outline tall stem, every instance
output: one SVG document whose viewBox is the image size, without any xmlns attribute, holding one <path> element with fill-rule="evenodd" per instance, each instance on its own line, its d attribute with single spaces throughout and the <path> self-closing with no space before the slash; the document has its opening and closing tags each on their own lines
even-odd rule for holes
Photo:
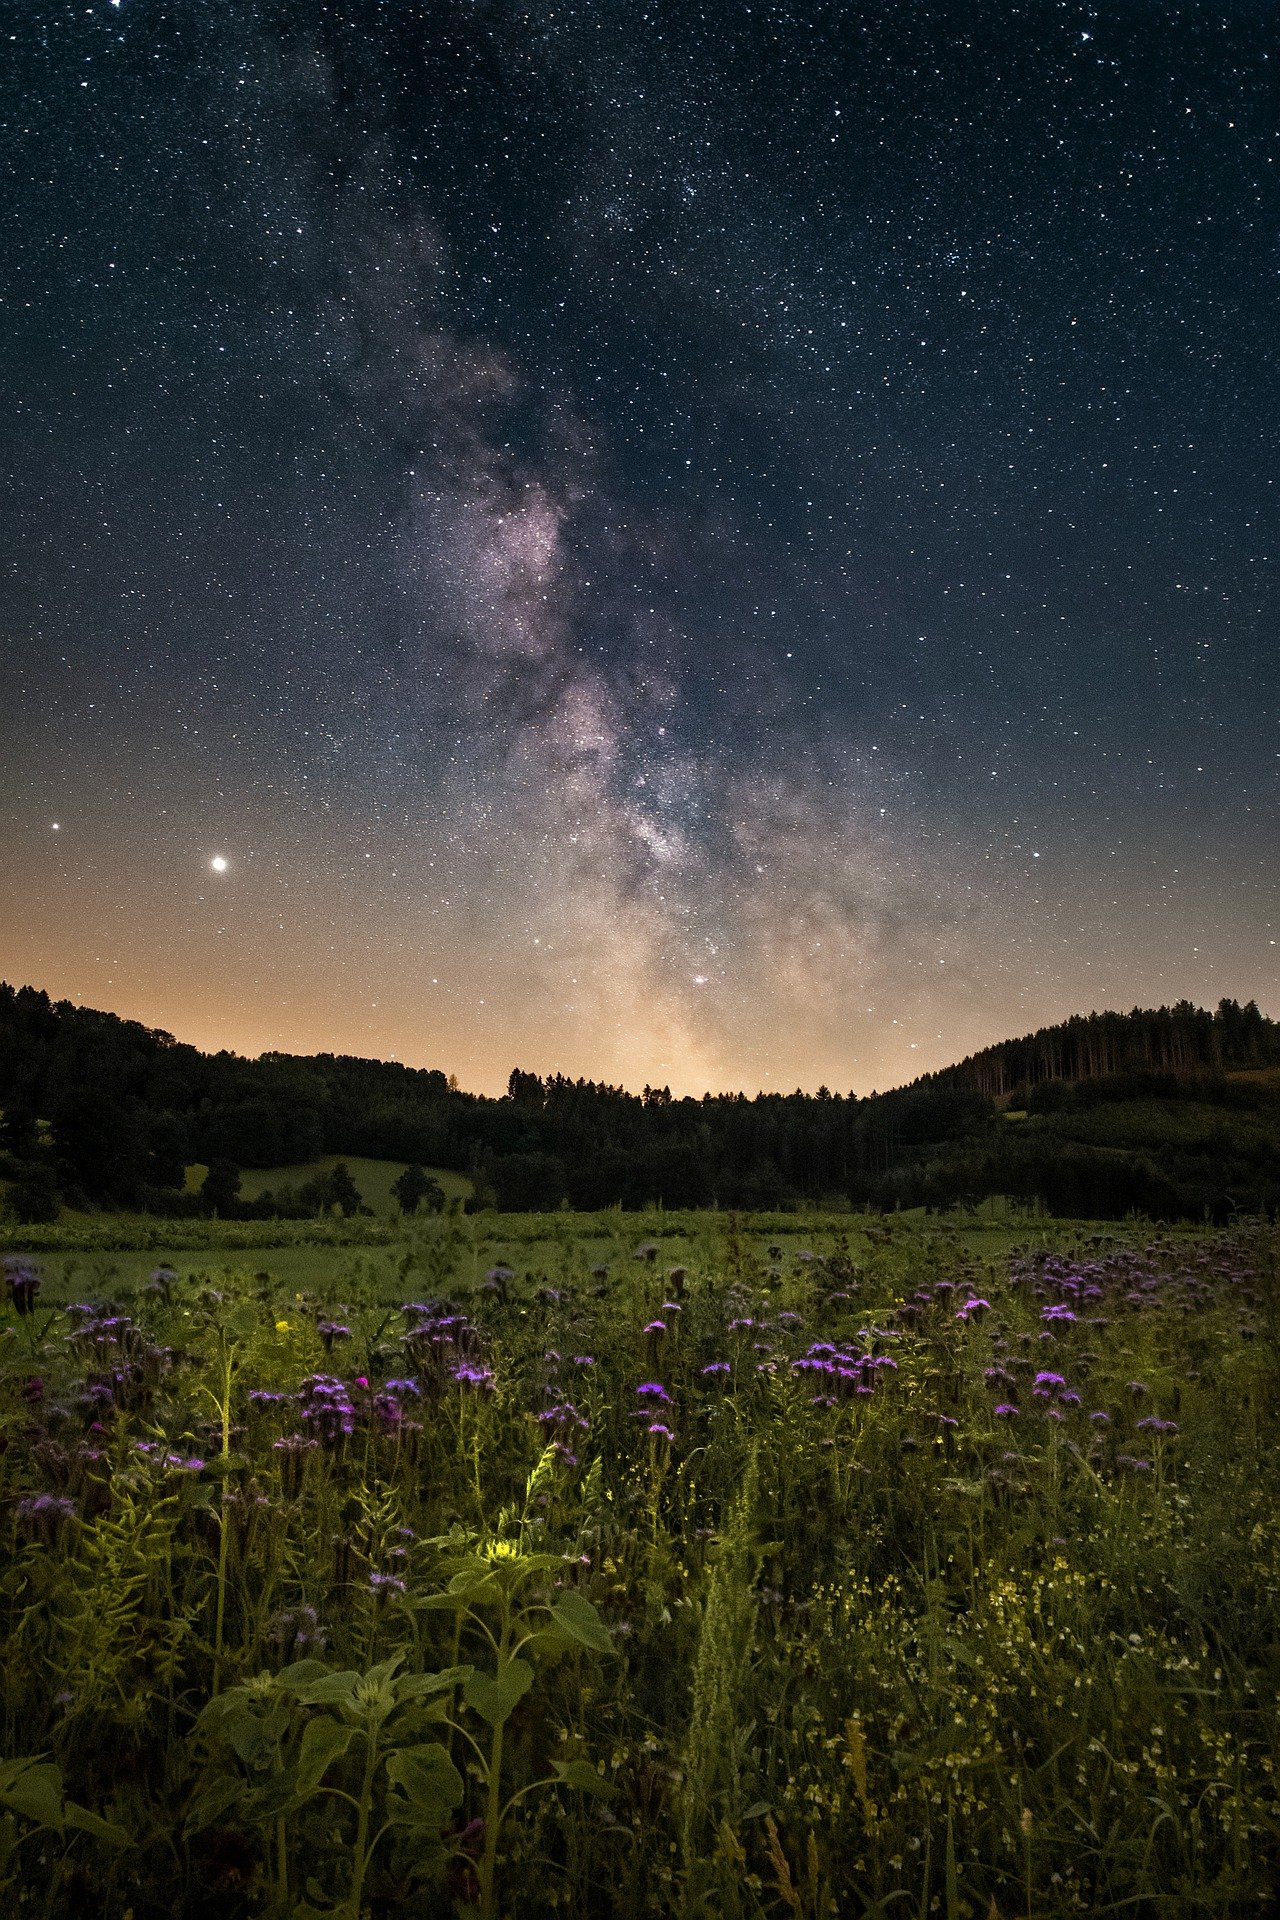
<svg viewBox="0 0 1280 1920">
<path fill-rule="evenodd" d="M 352 1884 L 349 1906 L 350 1920 L 359 1920 L 363 1883 L 367 1866 L 367 1850 L 370 1815 L 373 1793 L 373 1778 L 377 1752 L 377 1729 L 372 1723 L 366 1727 L 366 1758 L 359 1805 L 357 1831 L 353 1855 Z"/>
<path fill-rule="evenodd" d="M 225 1616 L 228 1550 L 227 1479 L 225 1464 L 230 1453 L 231 1425 L 231 1383 L 233 1367 L 233 1352 L 230 1346 L 224 1350 L 222 1394 L 219 1406 L 221 1422 L 221 1456 L 224 1466 L 220 1487 L 219 1544 L 212 1692 L 216 1695 L 220 1687 Z"/>
<path fill-rule="evenodd" d="M 284 1813 L 277 1815 L 276 1830 L 277 1872 L 277 1893 L 282 1915 L 288 1912 L 288 1868 L 286 1826 Z"/>
<path fill-rule="evenodd" d="M 496 1855 L 501 1813 L 501 1771 L 505 1724 L 499 1723 L 493 1730 L 488 1769 L 484 1848 L 479 1870 L 481 1889 L 480 1912 L 481 1920 L 493 1920 L 496 1912 Z"/>
</svg>

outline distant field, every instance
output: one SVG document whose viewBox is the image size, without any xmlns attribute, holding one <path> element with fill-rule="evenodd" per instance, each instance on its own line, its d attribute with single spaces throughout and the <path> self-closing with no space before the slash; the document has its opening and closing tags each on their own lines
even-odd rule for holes
<svg viewBox="0 0 1280 1920">
<path fill-rule="evenodd" d="M 396 1216 L 399 1210 L 391 1188 L 408 1163 L 338 1154 L 331 1154 L 303 1164 L 271 1169 L 245 1169 L 241 1176 L 241 1193 L 247 1199 L 254 1199 L 267 1190 L 276 1191 L 285 1186 L 297 1188 L 342 1162 L 346 1165 L 366 1204 L 380 1217 Z M 465 1175 L 445 1169 L 427 1168 L 427 1173 L 436 1180 L 448 1198 L 468 1198 L 472 1191 L 472 1183 Z M 186 1184 L 189 1191 L 198 1190 L 208 1169 L 200 1163 L 187 1168 Z"/>
<path fill-rule="evenodd" d="M 980 1208 L 929 1217 L 920 1209 L 888 1216 L 810 1212 L 734 1215 L 704 1211 L 507 1214 L 489 1211 L 448 1221 L 431 1215 L 408 1221 L 388 1211 L 373 1219 L 239 1222 L 202 1219 L 170 1221 L 142 1215 L 65 1213 L 56 1225 L 0 1229 L 0 1251 L 30 1253 L 38 1261 L 51 1301 L 98 1295 L 125 1298 L 161 1265 L 220 1284 L 226 1274 L 263 1274 L 284 1292 L 343 1293 L 353 1285 L 387 1303 L 405 1297 L 404 1262 L 414 1248 L 426 1256 L 439 1239 L 449 1242 L 448 1287 L 468 1296 L 493 1266 L 508 1265 L 523 1283 L 585 1282 L 593 1266 L 606 1265 L 612 1279 L 640 1269 L 637 1249 L 653 1245 L 656 1275 L 678 1265 L 723 1265 L 737 1243 L 745 1260 L 764 1263 L 775 1245 L 786 1260 L 841 1251 L 869 1268 L 904 1257 L 929 1264 L 961 1257 L 997 1260 L 1033 1243 L 1087 1253 L 1140 1240 L 1150 1231 L 1144 1222 L 1118 1226 L 1019 1216 L 1004 1202 L 985 1202 Z M 1194 1239 L 1195 1229 L 1175 1228 L 1163 1236 L 1174 1242 Z M 359 1160 L 348 1163 L 363 1189 L 359 1168 L 390 1164 Z"/>
</svg>

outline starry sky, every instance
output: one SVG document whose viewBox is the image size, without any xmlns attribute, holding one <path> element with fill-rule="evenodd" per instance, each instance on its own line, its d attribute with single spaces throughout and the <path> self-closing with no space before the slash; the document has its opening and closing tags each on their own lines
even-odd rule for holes
<svg viewBox="0 0 1280 1920">
<path fill-rule="evenodd" d="M 12 0 L 0 34 L 0 976 L 162 1026 L 205 1047 L 346 1051 L 441 1067 L 483 1092 L 520 1067 L 677 1090 L 886 1086 L 1073 1011 L 1239 996 L 1278 1016 L 1280 24 L 1271 4 L 767 3 L 231 0 Z"/>
</svg>

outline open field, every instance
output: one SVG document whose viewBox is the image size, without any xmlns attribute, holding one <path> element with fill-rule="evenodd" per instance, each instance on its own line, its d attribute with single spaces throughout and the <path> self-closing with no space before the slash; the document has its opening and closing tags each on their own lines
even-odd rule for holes
<svg viewBox="0 0 1280 1920">
<path fill-rule="evenodd" d="M 0 1886 L 49 1915 L 1168 1916 L 1264 1912 L 1280 1871 L 1280 1319 L 1276 1232 L 1160 1233 L 996 1216 L 484 1215 L 392 1223 L 134 1223 L 103 1219 L 23 1230 L 0 1334 L 0 1467 L 10 1548 L 0 1586 L 1 1801 L 12 1809 Z"/>
<path fill-rule="evenodd" d="M 395 1218 L 399 1211 L 392 1187 L 409 1163 L 350 1155 L 330 1154 L 305 1163 L 267 1169 L 247 1168 L 241 1172 L 240 1193 L 245 1200 L 254 1200 L 267 1190 L 277 1193 L 286 1186 L 296 1190 L 342 1163 L 347 1167 L 365 1203 L 378 1218 Z M 472 1190 L 472 1183 L 466 1175 L 446 1169 L 428 1168 L 424 1170 L 435 1180 L 448 1199 L 466 1200 Z M 207 1167 L 199 1163 L 187 1168 L 186 1190 L 198 1191 L 207 1172 Z"/>
</svg>

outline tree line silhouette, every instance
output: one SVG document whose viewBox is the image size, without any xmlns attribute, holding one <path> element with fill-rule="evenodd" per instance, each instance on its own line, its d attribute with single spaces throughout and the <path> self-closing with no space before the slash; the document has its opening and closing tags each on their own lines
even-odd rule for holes
<svg viewBox="0 0 1280 1920">
<path fill-rule="evenodd" d="M 828 1091 L 674 1098 L 665 1086 L 635 1094 L 600 1082 L 514 1070 L 504 1098 L 463 1093 L 443 1071 L 335 1055 L 209 1055 L 139 1023 L 0 983 L 0 1176 L 20 1217 L 53 1218 L 60 1205 L 139 1208 L 165 1214 L 353 1211 L 360 1197 L 328 1171 L 296 1191 L 241 1199 L 238 1169 L 292 1166 L 334 1154 L 406 1161 L 415 1172 L 400 1198 L 406 1208 L 433 1166 L 470 1175 L 476 1205 L 512 1210 L 651 1206 L 771 1209 L 803 1202 L 883 1208 L 972 1204 L 994 1193 L 1078 1217 L 1225 1217 L 1233 1211 L 1275 1210 L 1280 1198 L 1280 1080 L 1257 1070 L 1280 1065 L 1280 1023 L 1227 999 L 1212 1013 L 1189 1005 L 1076 1018 L 991 1048 L 905 1087 L 860 1098 Z M 203 1193 L 185 1191 L 186 1168 L 196 1162 L 210 1169 Z"/>
</svg>

